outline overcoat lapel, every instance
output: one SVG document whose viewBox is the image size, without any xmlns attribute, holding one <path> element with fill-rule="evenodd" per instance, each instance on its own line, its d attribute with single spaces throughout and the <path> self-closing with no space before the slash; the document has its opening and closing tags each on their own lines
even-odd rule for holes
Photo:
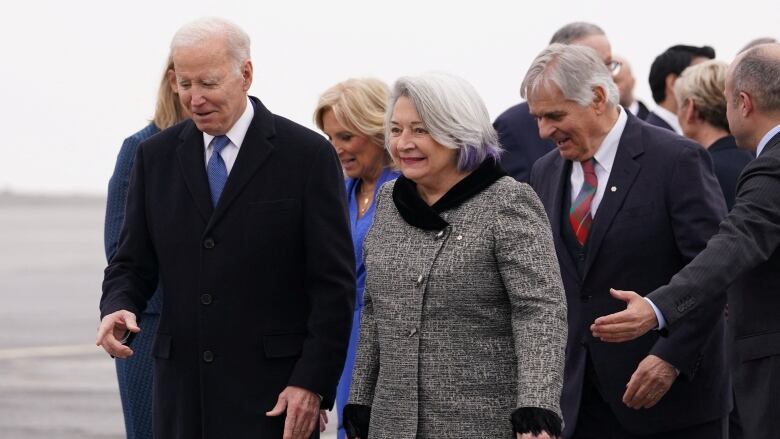
<svg viewBox="0 0 780 439">
<path fill-rule="evenodd" d="M 213 212 L 209 187 L 205 169 L 203 137 L 202 132 L 198 130 L 193 122 L 189 121 L 187 127 L 183 129 L 180 135 L 180 144 L 177 150 L 180 165 L 186 185 L 204 222 L 208 222 Z"/>
<path fill-rule="evenodd" d="M 572 278 L 579 278 L 579 274 L 571 258 L 562 235 L 562 226 L 569 226 L 561 224 L 562 214 L 563 199 L 566 193 L 566 186 L 568 183 L 571 167 L 571 162 L 562 158 L 559 154 L 553 163 L 552 172 L 553 180 L 552 178 L 553 185 L 552 189 L 547 195 L 550 199 L 544 200 L 546 205 L 550 206 L 550 221 L 557 254 L 562 270 L 568 270 Z"/>
<path fill-rule="evenodd" d="M 641 168 L 640 163 L 635 159 L 643 153 L 641 130 L 640 122 L 633 115 L 629 114 L 623 134 L 620 139 L 610 175 L 605 191 L 592 224 L 588 240 L 588 249 L 584 272 L 586 278 L 588 272 L 597 256 L 601 245 L 616 215 L 620 210 Z"/>
</svg>

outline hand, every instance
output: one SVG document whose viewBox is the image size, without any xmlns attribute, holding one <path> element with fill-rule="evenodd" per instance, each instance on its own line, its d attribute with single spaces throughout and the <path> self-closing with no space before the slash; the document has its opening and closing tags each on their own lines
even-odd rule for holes
<svg viewBox="0 0 780 439">
<path fill-rule="evenodd" d="M 286 412 L 287 414 L 284 428 L 283 439 L 306 439 L 310 437 L 313 432 L 319 417 L 320 398 L 315 393 L 299 387 L 291 386 L 287 386 L 280 394 L 276 404 L 272 410 L 266 413 L 267 416 L 278 416 Z"/>
<path fill-rule="evenodd" d="M 328 420 L 327 411 L 325 410 L 320 410 L 319 416 L 319 420 L 320 432 L 325 432 L 325 431 L 327 427 Z"/>
<path fill-rule="evenodd" d="M 135 314 L 129 311 L 121 310 L 107 315 L 102 319 L 97 332 L 96 345 L 102 347 L 109 354 L 114 357 L 121 358 L 126 358 L 134 354 L 131 348 L 122 344 L 120 340 L 125 336 L 128 331 L 135 333 L 140 332 L 140 328 L 137 326 Z"/>
<path fill-rule="evenodd" d="M 657 404 L 669 389 L 679 374 L 676 368 L 662 359 L 654 355 L 649 355 L 641 361 L 636 370 L 632 375 L 627 385 L 627 389 L 623 397 L 623 402 L 629 407 L 634 409 L 649 408 Z"/>
<path fill-rule="evenodd" d="M 547 432 L 543 431 L 538 435 L 535 435 L 531 433 L 517 433 L 516 436 L 517 439 L 556 439 L 556 437 L 552 436 L 550 436 Z"/>
<path fill-rule="evenodd" d="M 643 297 L 632 291 L 625 291 L 610 289 L 610 294 L 615 298 L 627 302 L 627 310 L 597 318 L 590 328 L 594 337 L 606 342 L 621 342 L 633 340 L 658 327 L 658 322 L 653 308 Z"/>
</svg>

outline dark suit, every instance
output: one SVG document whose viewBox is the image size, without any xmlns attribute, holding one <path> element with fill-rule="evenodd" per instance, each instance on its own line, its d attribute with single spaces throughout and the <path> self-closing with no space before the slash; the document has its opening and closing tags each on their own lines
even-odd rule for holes
<svg viewBox="0 0 780 439">
<path fill-rule="evenodd" d="M 255 114 L 216 208 L 212 208 L 205 169 L 203 135 L 191 120 L 168 129 L 140 145 L 135 161 L 118 252 L 106 270 L 101 303 L 101 315 L 124 309 L 138 313 L 155 290 L 158 278 L 164 291 L 162 314 L 153 352 L 155 359 L 154 414 L 155 438 L 250 438 L 282 436 L 284 417 L 265 417 L 286 385 L 302 387 L 323 396 L 322 407 L 332 408 L 336 386 L 343 366 L 350 330 L 355 286 L 354 267 L 343 180 L 336 154 L 327 141 L 317 134 L 268 111 L 258 100 L 253 99 Z"/>
<path fill-rule="evenodd" d="M 734 377 L 734 389 L 746 438 L 775 438 L 780 430 L 780 410 L 777 404 L 777 396 L 780 392 L 780 293 L 780 133 L 771 139 L 759 156 L 746 166 L 738 180 L 735 204 L 717 234 L 709 242 L 706 250 L 673 278 L 669 284 L 653 292 L 649 296 L 666 318 L 670 337 L 691 320 L 699 320 L 708 303 L 721 300 L 723 288 L 728 285 L 729 325 L 734 332 L 736 353 L 739 360 Z M 701 325 L 706 327 L 711 322 L 705 321 Z"/>
<path fill-rule="evenodd" d="M 524 102 L 508 109 L 497 118 L 493 124 L 499 136 L 499 140 L 504 149 L 501 159 L 501 164 L 508 174 L 517 180 L 528 183 L 531 169 L 536 160 L 556 147 L 552 141 L 540 139 L 537 120 L 530 115 L 528 103 Z"/>
<path fill-rule="evenodd" d="M 649 112 L 644 121 L 652 125 L 666 129 L 674 132 L 674 128 L 670 125 L 663 119 L 654 112 Z"/>
<path fill-rule="evenodd" d="M 703 148 L 670 132 L 646 124 L 627 113 L 628 119 L 619 143 L 605 192 L 592 224 L 585 248 L 577 249 L 570 244 L 571 227 L 566 219 L 570 202 L 570 176 L 572 163 L 553 151 L 541 158 L 533 168 L 531 182 L 544 204 L 550 219 L 567 297 L 569 330 L 563 392 L 561 404 L 566 425 L 564 436 L 570 438 L 574 433 L 583 401 L 603 400 L 601 416 L 633 434 L 659 434 L 721 419 L 730 411 L 730 390 L 724 350 L 723 300 L 708 307 L 713 323 L 707 329 L 690 325 L 672 336 L 662 339 L 655 330 L 629 343 L 617 344 L 600 342 L 592 337 L 588 326 L 598 317 L 624 309 L 626 304 L 609 296 L 609 288 L 648 292 L 667 281 L 702 249 L 725 213 L 723 198 L 711 170 L 711 161 Z M 672 364 L 681 372 L 666 395 L 653 408 L 636 410 L 627 407 L 622 400 L 628 381 L 641 360 L 651 353 Z M 698 437 L 694 431 L 688 437 Z"/>
<path fill-rule="evenodd" d="M 738 148 L 733 136 L 727 136 L 718 140 L 707 149 L 713 160 L 715 174 L 717 178 L 725 198 L 728 211 L 733 207 L 736 193 L 736 189 L 737 179 L 746 165 L 753 159 L 753 155 L 749 152 Z"/>
<path fill-rule="evenodd" d="M 650 113 L 648 108 L 646 106 L 642 101 L 637 100 L 638 108 L 637 113 L 635 116 L 641 120 L 646 120 Z"/>
</svg>

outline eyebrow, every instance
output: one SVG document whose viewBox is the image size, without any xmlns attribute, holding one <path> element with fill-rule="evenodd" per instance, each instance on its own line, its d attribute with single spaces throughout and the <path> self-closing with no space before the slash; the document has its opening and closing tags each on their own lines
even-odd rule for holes
<svg viewBox="0 0 780 439">
<path fill-rule="evenodd" d="M 411 125 L 423 125 L 425 124 L 421 121 L 413 121 L 412 120 Z M 393 124 L 400 125 L 400 123 L 394 120 L 391 120 L 390 123 Z"/>
<path fill-rule="evenodd" d="M 567 114 L 565 111 L 549 111 L 551 112 L 541 113 L 543 114 L 531 113 L 532 118 L 533 117 L 540 118 L 540 117 L 549 118 L 556 118 L 564 116 Z"/>
</svg>

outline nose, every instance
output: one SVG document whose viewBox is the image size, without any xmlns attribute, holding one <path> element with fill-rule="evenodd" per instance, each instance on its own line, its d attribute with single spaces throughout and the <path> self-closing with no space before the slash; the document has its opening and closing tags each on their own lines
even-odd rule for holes
<svg viewBox="0 0 780 439">
<path fill-rule="evenodd" d="M 411 130 L 407 129 L 403 129 L 398 138 L 396 147 L 399 149 L 407 150 L 415 147 L 414 143 L 411 140 Z"/>
<path fill-rule="evenodd" d="M 555 127 L 543 118 L 539 118 L 537 122 L 538 122 L 539 136 L 543 139 L 547 139 L 551 138 L 555 130 Z"/>
<path fill-rule="evenodd" d="M 193 107 L 199 106 L 205 103 L 206 101 L 203 93 L 195 88 L 191 91 L 191 106 L 195 106 Z"/>
<path fill-rule="evenodd" d="M 337 155 L 341 155 L 344 151 L 344 150 L 337 141 L 333 140 L 332 139 L 331 144 L 337 154 Z"/>
</svg>

